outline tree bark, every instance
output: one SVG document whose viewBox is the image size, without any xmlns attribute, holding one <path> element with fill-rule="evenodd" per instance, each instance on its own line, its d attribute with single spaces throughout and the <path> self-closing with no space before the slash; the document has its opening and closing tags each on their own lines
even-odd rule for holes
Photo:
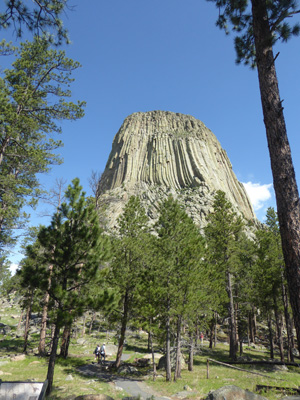
<svg viewBox="0 0 300 400">
<path fill-rule="evenodd" d="M 116 368 L 119 368 L 121 361 L 122 354 L 124 345 L 126 329 L 127 327 L 128 316 L 129 306 L 129 296 L 127 292 L 128 291 L 126 291 L 123 302 L 123 314 L 121 322 L 121 326 L 120 337 L 119 341 L 118 348 L 115 365 L 116 365 Z"/>
<path fill-rule="evenodd" d="M 29 328 L 31 316 L 32 307 L 33 293 L 33 289 L 30 294 L 29 304 L 28 304 L 27 308 L 25 325 L 24 334 L 24 342 L 23 353 L 26 353 L 28 344 Z"/>
<path fill-rule="evenodd" d="M 275 294 L 273 298 L 274 300 L 274 309 L 276 326 L 277 334 L 277 342 L 279 349 L 281 362 L 284 362 L 284 349 L 283 345 L 282 328 L 282 316 L 280 315 L 279 314 L 277 302 Z"/>
<path fill-rule="evenodd" d="M 252 0 L 253 29 L 255 44 L 259 83 L 263 113 L 270 157 L 274 188 L 276 197 L 278 218 L 279 222 L 283 251 L 286 268 L 290 298 L 297 337 L 298 348 L 300 348 L 300 231 L 300 210 L 299 195 L 286 127 L 283 111 L 282 102 L 280 98 L 271 39 L 272 35 L 268 19 L 266 7 L 266 0 Z"/>
<path fill-rule="evenodd" d="M 166 381 L 171 381 L 171 370 L 170 351 L 170 323 L 169 308 L 168 306 L 168 311 L 166 323 Z"/>
<path fill-rule="evenodd" d="M 147 351 L 149 352 L 151 351 L 152 335 L 151 331 L 149 329 L 148 334 L 148 340 Z"/>
<path fill-rule="evenodd" d="M 66 359 L 68 355 L 68 351 L 69 347 L 71 334 L 72 324 L 69 324 L 65 325 L 62 337 L 61 347 L 60 350 L 60 356 Z"/>
<path fill-rule="evenodd" d="M 81 336 L 84 337 L 85 335 L 86 328 L 85 323 L 86 325 L 86 313 L 84 313 L 83 318 L 83 325 L 82 332 Z"/>
<path fill-rule="evenodd" d="M 216 347 L 217 341 L 217 319 L 218 315 L 216 310 L 214 313 L 215 322 L 214 323 L 214 347 Z"/>
<path fill-rule="evenodd" d="M 152 356 L 153 374 L 153 381 L 155 381 L 156 377 L 156 367 L 154 351 L 153 345 L 152 334 L 151 329 L 149 329 L 149 334 L 148 338 L 150 343 L 150 347 Z M 151 325 L 151 320 L 150 322 L 150 327 Z"/>
<path fill-rule="evenodd" d="M 93 312 L 92 317 L 89 328 L 89 335 L 91 334 L 93 325 L 94 322 L 96 317 L 96 313 L 94 312 Z"/>
<path fill-rule="evenodd" d="M 284 277 L 284 273 L 282 269 L 281 274 L 281 280 L 282 296 L 284 307 L 284 311 L 286 327 L 288 344 L 288 352 L 287 359 L 288 357 L 288 362 L 294 362 L 294 356 L 293 352 L 294 344 L 293 335 L 292 322 L 290 316 L 289 310 L 289 306 L 287 292 Z"/>
<path fill-rule="evenodd" d="M 189 339 L 190 337 L 189 344 L 189 348 L 188 365 L 188 371 L 193 371 L 193 359 L 194 353 L 193 336 L 193 332 L 191 328 L 189 331 Z"/>
<path fill-rule="evenodd" d="M 228 270 L 227 275 L 227 291 L 229 298 L 229 309 L 230 331 L 230 346 L 229 355 L 231 359 L 231 360 L 235 361 L 237 357 L 238 342 L 237 341 L 236 323 L 235 312 L 235 308 L 233 299 L 232 280 L 232 276 L 230 272 Z"/>
<path fill-rule="evenodd" d="M 269 335 L 270 351 L 270 358 L 273 359 L 274 359 L 274 347 L 273 340 L 272 323 L 271 316 L 269 313 L 268 317 L 268 321 Z"/>
<path fill-rule="evenodd" d="M 211 321 L 210 324 L 210 335 L 209 344 L 209 348 L 212 349 L 213 345 L 214 338 L 215 324 L 215 313 L 214 316 Z"/>
<path fill-rule="evenodd" d="M 176 359 L 175 364 L 174 381 L 181 377 L 181 331 L 182 319 L 181 315 L 179 315 L 177 321 L 177 330 L 176 349 Z"/>
<path fill-rule="evenodd" d="M 48 384 L 46 395 L 49 396 L 52 390 L 54 376 L 54 372 L 56 357 L 57 352 L 58 344 L 60 329 L 58 324 L 56 323 L 55 327 L 54 332 L 52 347 L 52 348 L 49 361 L 48 368 L 47 376 Z"/>
<path fill-rule="evenodd" d="M 48 308 L 49 298 L 49 294 L 47 291 L 44 297 L 43 304 L 43 306 L 42 317 L 40 335 L 40 338 L 38 350 L 40 356 L 44 356 L 46 353 L 45 349 L 46 345 L 46 334 L 47 326 Z"/>
<path fill-rule="evenodd" d="M 22 321 L 23 319 L 24 309 L 22 309 L 19 320 L 17 328 L 18 331 L 21 327 Z"/>
</svg>

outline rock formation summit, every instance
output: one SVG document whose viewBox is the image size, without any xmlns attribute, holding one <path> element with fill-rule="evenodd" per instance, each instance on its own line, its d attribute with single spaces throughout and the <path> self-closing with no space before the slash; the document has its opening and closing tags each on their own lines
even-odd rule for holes
<svg viewBox="0 0 300 400">
<path fill-rule="evenodd" d="M 113 140 L 112 149 L 105 170 L 102 175 L 99 185 L 100 205 L 101 209 L 107 211 L 107 227 L 112 227 L 116 224 L 116 220 L 131 195 L 138 195 L 141 199 L 149 216 L 156 219 L 158 203 L 171 194 L 185 205 L 185 209 L 201 229 L 206 223 L 206 216 L 211 209 L 215 191 L 220 190 L 225 192 L 228 199 L 239 214 L 250 220 L 256 219 L 250 201 L 243 185 L 237 180 L 227 155 L 213 133 L 199 120 L 191 116 L 177 113 L 161 111 L 135 113 L 127 117 Z"/>
</svg>

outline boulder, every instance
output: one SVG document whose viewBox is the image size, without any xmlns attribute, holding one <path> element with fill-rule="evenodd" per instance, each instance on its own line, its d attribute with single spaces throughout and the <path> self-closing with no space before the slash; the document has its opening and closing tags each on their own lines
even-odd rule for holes
<svg viewBox="0 0 300 400">
<path fill-rule="evenodd" d="M 106 356 L 113 356 L 117 354 L 118 346 L 112 344 L 108 344 L 105 346 L 106 350 Z"/>
<path fill-rule="evenodd" d="M 150 365 L 150 359 L 148 358 L 137 358 L 134 360 L 136 365 L 140 367 L 145 367 Z"/>
<path fill-rule="evenodd" d="M 138 370 L 136 368 L 129 365 L 124 365 L 126 364 L 122 365 L 118 368 L 117 372 L 122 375 L 129 374 L 134 374 L 138 373 Z"/>
<path fill-rule="evenodd" d="M 17 355 L 12 357 L 11 358 L 10 360 L 14 362 L 18 361 L 22 361 L 25 360 L 26 357 L 25 354 L 19 354 L 21 355 Z"/>
<path fill-rule="evenodd" d="M 11 327 L 2 323 L 0 323 L 0 334 L 5 335 L 6 335 L 11 332 Z"/>
<path fill-rule="evenodd" d="M 160 359 L 163 355 L 164 354 L 158 353 L 154 353 L 154 358 L 156 359 Z M 150 353 L 145 355 L 144 354 L 143 359 L 148 359 L 152 360 L 152 354 Z"/>
<path fill-rule="evenodd" d="M 285 365 L 274 365 L 273 370 L 275 372 L 277 372 L 288 371 L 288 367 Z"/>
<path fill-rule="evenodd" d="M 175 370 L 176 353 L 176 349 L 172 349 L 170 352 L 171 369 L 174 370 Z M 159 359 L 159 363 L 158 364 L 157 369 L 165 369 L 166 367 L 166 354 Z M 181 367 L 182 369 L 185 368 L 186 364 L 183 356 L 181 352 L 180 358 L 181 362 Z"/>
<path fill-rule="evenodd" d="M 262 396 L 256 394 L 247 390 L 245 390 L 233 385 L 227 385 L 229 386 L 224 386 L 217 390 L 213 391 L 210 392 L 206 398 L 206 400 L 225 400 L 223 399 L 230 400 L 266 400 L 266 398 Z"/>
<path fill-rule="evenodd" d="M 294 356 L 299 357 L 299 351 L 295 348 L 291 350 L 293 351 L 292 352 Z"/>
</svg>

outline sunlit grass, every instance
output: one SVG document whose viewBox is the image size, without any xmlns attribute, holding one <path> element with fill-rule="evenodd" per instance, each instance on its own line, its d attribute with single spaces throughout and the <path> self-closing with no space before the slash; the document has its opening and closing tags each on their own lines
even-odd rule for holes
<svg viewBox="0 0 300 400">
<path fill-rule="evenodd" d="M 222 366 L 213 362 L 209 362 L 209 379 L 207 379 L 207 358 L 223 362 L 228 361 L 229 346 L 225 343 L 218 343 L 216 348 L 209 349 L 206 341 L 200 355 L 194 356 L 194 367 L 192 373 L 183 368 L 181 378 L 176 381 L 166 382 L 164 370 L 159 370 L 155 383 L 150 377 L 151 373 L 151 366 L 140 369 L 142 375 L 147 381 L 147 385 L 158 393 L 169 397 L 183 391 L 185 385 L 189 386 L 188 398 L 204 399 L 208 392 L 226 385 L 235 385 L 254 392 L 257 385 L 276 386 L 295 388 L 299 387 L 299 367 L 289 367 L 288 371 L 281 371 L 275 372 L 273 366 L 261 365 L 237 365 L 247 371 L 240 371 Z M 117 344 L 116 333 L 103 331 L 100 325 L 96 325 L 90 336 L 86 328 L 84 338 L 82 321 L 76 321 L 77 327 L 76 337 L 72 337 L 69 349 L 69 357 L 65 359 L 58 357 L 55 368 L 54 383 L 53 391 L 49 399 L 56 400 L 62 400 L 72 396 L 77 396 L 87 394 L 105 394 L 119 400 L 128 394 L 116 390 L 113 384 L 96 376 L 85 376 L 77 368 L 94 362 L 93 350 L 98 343 Z M 28 355 L 21 361 L 12 361 L 15 356 L 22 354 L 24 342 L 23 337 L 15 337 L 14 332 L 18 323 L 19 308 L 15 306 L 4 311 L 0 310 L 1 322 L 12 327 L 11 333 L 4 336 L 0 334 L 0 378 L 4 381 L 20 381 L 33 380 L 43 382 L 47 376 L 48 358 L 36 356 L 39 337 L 38 332 L 31 333 L 28 346 Z M 127 334 L 124 352 L 130 355 L 128 362 L 133 363 L 135 358 L 142 358 L 147 352 L 147 335 L 143 332 L 131 332 Z M 263 348 L 250 348 L 244 345 L 244 355 L 248 355 L 252 360 L 269 360 L 269 353 Z M 284 394 L 270 391 L 261 394 L 271 400 L 283 398 Z M 255 375 L 250 372 L 260 373 L 266 376 Z M 8 316 L 12 309 L 14 317 Z M 114 356 L 108 359 L 114 361 Z"/>
</svg>

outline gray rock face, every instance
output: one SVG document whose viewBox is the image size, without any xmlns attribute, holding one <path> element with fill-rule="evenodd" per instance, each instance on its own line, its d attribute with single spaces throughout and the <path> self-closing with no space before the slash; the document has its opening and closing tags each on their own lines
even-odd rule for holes
<svg viewBox="0 0 300 400">
<path fill-rule="evenodd" d="M 183 204 L 187 212 L 201 229 L 206 223 L 206 217 L 211 208 L 214 195 L 217 190 L 223 190 L 237 212 L 250 220 L 254 220 L 255 216 L 250 201 L 242 184 L 237 180 L 228 157 L 213 133 L 200 121 L 191 116 L 177 113 L 158 111 L 135 113 L 127 117 L 113 141 L 112 149 L 104 172 L 99 185 L 100 203 L 100 208 L 107 211 L 107 225 L 110 229 L 115 226 L 117 218 L 131 195 L 139 195 L 150 217 L 155 220 L 157 216 L 157 207 L 159 202 L 163 200 L 171 194 Z"/>
</svg>

